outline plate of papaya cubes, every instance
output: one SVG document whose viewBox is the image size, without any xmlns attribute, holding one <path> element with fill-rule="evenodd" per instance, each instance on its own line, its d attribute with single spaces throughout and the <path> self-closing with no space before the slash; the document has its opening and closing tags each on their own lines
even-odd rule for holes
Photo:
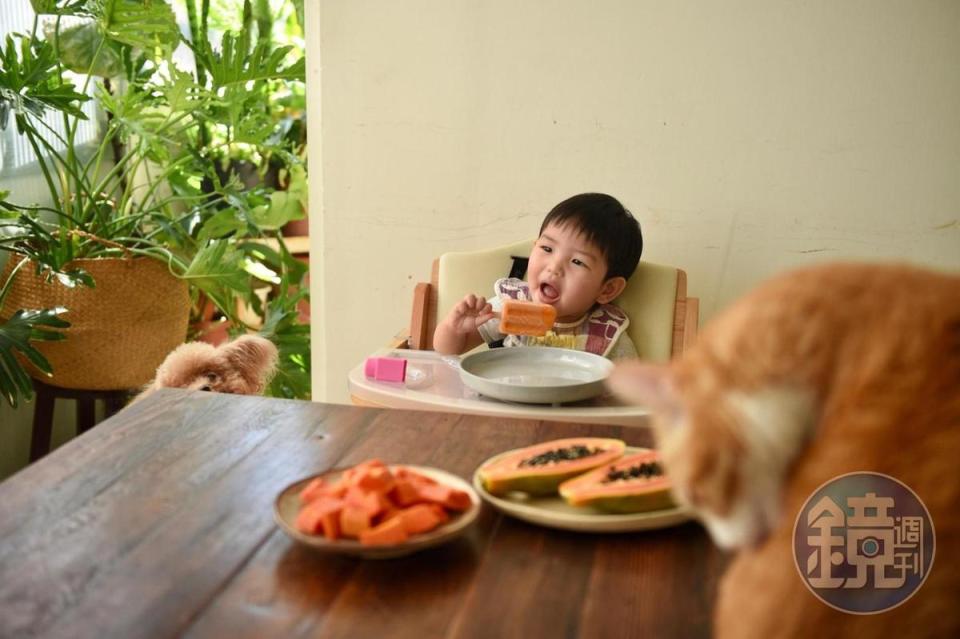
<svg viewBox="0 0 960 639">
<path fill-rule="evenodd" d="M 463 533 L 478 517 L 481 501 L 475 490 L 463 479 L 440 469 L 413 465 L 388 464 L 373 458 L 349 468 L 332 470 L 302 479 L 288 486 L 276 498 L 274 512 L 278 525 L 293 539 L 318 550 L 368 558 L 388 558 L 402 556 L 452 540 Z"/>
</svg>

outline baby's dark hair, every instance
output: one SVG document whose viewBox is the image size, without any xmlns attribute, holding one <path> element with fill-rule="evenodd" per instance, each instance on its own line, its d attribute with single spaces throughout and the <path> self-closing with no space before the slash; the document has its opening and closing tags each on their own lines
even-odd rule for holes
<svg viewBox="0 0 960 639">
<path fill-rule="evenodd" d="M 601 249 L 607 262 L 606 279 L 621 276 L 628 280 L 635 270 L 641 256 L 643 244 L 640 225 L 630 212 L 614 197 L 600 193 L 583 193 L 569 198 L 558 204 L 546 215 L 541 226 L 540 235 L 550 223 L 562 227 L 571 225 L 581 233 L 587 241 Z"/>
</svg>

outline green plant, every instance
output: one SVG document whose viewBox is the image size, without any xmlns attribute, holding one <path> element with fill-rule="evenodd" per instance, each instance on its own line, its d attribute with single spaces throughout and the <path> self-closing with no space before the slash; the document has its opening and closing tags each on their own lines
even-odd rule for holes
<svg viewBox="0 0 960 639">
<path fill-rule="evenodd" d="M 0 127 L 11 117 L 32 148 L 50 194 L 49 204 L 15 203 L 0 195 L 0 250 L 28 258 L 36 268 L 68 285 L 96 285 L 88 274 L 71 264 L 76 258 L 139 255 L 165 261 L 173 274 L 188 281 L 197 306 L 210 299 L 234 331 L 248 330 L 237 310 L 247 305 L 281 348 L 283 380 L 272 389 L 283 396 L 305 396 L 309 390 L 309 334 L 286 312 L 303 293 L 304 267 L 287 252 L 279 229 L 304 211 L 306 176 L 301 147 L 284 138 L 284 126 L 274 116 L 269 98 L 283 87 L 303 86 L 304 60 L 290 46 L 273 49 L 245 34 L 225 33 L 218 47 L 205 34 L 186 43 L 195 52 L 196 70 L 179 69 L 172 54 L 182 40 L 172 6 L 165 0 L 31 0 L 38 17 L 29 33 L 9 37 L 0 49 Z M 260 164 L 279 161 L 285 175 L 293 177 L 286 191 L 261 181 L 246 185 L 231 160 L 240 149 Z M 4 335 L 17 335 L 16 348 L 32 360 L 28 341 L 40 338 L 57 314 L 51 310 L 38 314 L 22 314 L 0 325 Z M 89 149 L 77 143 L 78 122 L 87 119 L 82 106 L 92 99 L 104 114 L 99 141 Z M 6 368 L 0 368 L 0 386 L 5 392 L 14 382 L 28 396 L 21 372 L 4 357 Z M 278 291 L 266 305 L 256 293 L 257 281 Z M 48 112 L 56 114 L 63 126 L 57 131 L 43 119 Z M 253 12 L 249 0 L 245 0 L 241 11 Z"/>
<path fill-rule="evenodd" d="M 64 333 L 50 329 L 69 327 L 69 323 L 57 317 L 66 309 L 60 308 L 39 310 L 29 310 L 21 309 L 14 313 L 9 320 L 0 324 L 0 393 L 11 406 L 17 407 L 21 396 L 31 397 L 32 393 L 32 385 L 28 376 L 14 355 L 19 354 L 33 363 L 38 369 L 47 374 L 51 372 L 50 364 L 43 355 L 32 346 L 30 342 L 41 341 L 56 341 L 64 338 Z M 9 288 L 5 285 L 0 288 L 0 308 Z M 6 194 L 0 192 L 0 199 Z"/>
</svg>

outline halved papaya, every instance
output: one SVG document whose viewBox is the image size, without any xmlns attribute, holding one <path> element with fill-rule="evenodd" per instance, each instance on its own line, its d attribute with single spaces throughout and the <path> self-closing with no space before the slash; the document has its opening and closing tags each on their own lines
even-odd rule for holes
<svg viewBox="0 0 960 639">
<path fill-rule="evenodd" d="M 485 489 L 493 495 L 500 495 L 515 491 L 525 492 L 532 495 L 544 495 L 556 493 L 558 487 L 563 481 L 620 458 L 626 449 L 623 440 L 607 438 L 569 438 L 550 441 L 506 453 L 481 466 L 478 473 Z"/>
<path fill-rule="evenodd" d="M 606 512 L 621 513 L 633 513 L 657 510 L 674 506 L 670 491 L 670 480 L 665 476 L 658 451 L 643 448 L 642 451 L 627 456 L 596 469 L 581 476 L 570 479 L 559 486 L 559 493 L 570 504 L 576 506 L 590 506 Z"/>
</svg>

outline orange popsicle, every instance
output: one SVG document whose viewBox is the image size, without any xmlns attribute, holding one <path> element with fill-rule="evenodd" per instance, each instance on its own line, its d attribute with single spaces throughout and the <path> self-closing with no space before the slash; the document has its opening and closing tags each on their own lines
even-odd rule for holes
<svg viewBox="0 0 960 639">
<path fill-rule="evenodd" d="M 555 308 L 551 305 L 525 301 L 513 300 L 506 300 L 503 304 L 503 308 L 501 314 L 500 331 L 505 334 L 515 335 L 538 336 L 544 335 L 553 327 L 557 313 Z"/>
</svg>

